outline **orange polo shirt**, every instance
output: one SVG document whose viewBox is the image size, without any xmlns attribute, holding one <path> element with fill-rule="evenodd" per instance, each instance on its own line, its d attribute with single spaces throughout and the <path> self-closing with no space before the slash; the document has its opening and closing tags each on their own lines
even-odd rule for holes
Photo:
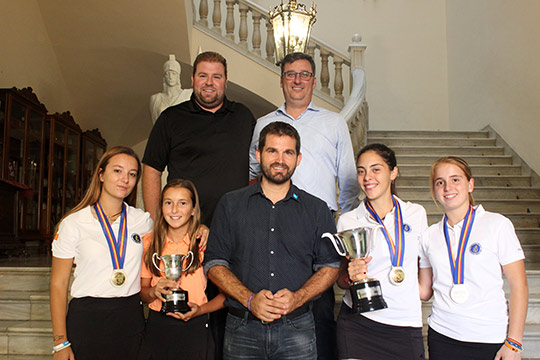
<svg viewBox="0 0 540 360">
<path fill-rule="evenodd" d="M 193 273 L 189 274 L 183 273 L 180 279 L 180 287 L 184 290 L 188 291 L 188 300 L 200 306 L 208 302 L 205 292 L 207 284 L 207 280 L 204 274 L 203 267 L 201 266 Z M 189 244 L 190 240 L 187 233 L 183 240 L 176 244 L 167 237 L 165 246 L 161 255 L 186 254 L 189 250 Z M 141 273 L 141 278 L 151 278 L 151 286 L 155 286 L 160 278 L 151 273 L 146 266 L 143 259 Z M 143 237 L 144 253 L 145 255 L 150 245 L 152 239 L 153 233 L 149 233 Z M 158 312 L 161 310 L 162 304 L 161 300 L 157 299 L 149 304 L 149 308 Z M 199 251 L 201 265 L 204 257 L 204 252 Z M 161 260 L 159 266 L 164 270 L 164 265 Z M 161 272 L 161 277 L 165 279 L 165 274 Z"/>
</svg>

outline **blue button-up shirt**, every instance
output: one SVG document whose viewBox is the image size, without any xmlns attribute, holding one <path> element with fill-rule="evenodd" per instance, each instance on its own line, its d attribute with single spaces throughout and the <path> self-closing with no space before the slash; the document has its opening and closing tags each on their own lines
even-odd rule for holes
<svg viewBox="0 0 540 360">
<path fill-rule="evenodd" d="M 283 121 L 295 127 L 301 137 L 301 147 L 302 159 L 300 164 L 296 169 L 292 179 L 296 186 L 325 201 L 330 210 L 338 210 L 336 199 L 336 179 L 339 190 L 339 207 L 345 212 L 352 210 L 359 204 L 358 198 L 360 190 L 357 180 L 356 166 L 350 136 L 346 122 L 339 114 L 316 106 L 310 103 L 306 110 L 296 119 L 286 113 L 285 104 L 273 112 L 259 119 L 254 130 L 250 148 L 250 179 L 256 178 L 261 172 L 259 163 L 257 162 L 256 155 L 260 131 L 269 123 L 277 121 Z"/>
<path fill-rule="evenodd" d="M 259 182 L 251 186 L 226 194 L 219 202 L 213 219 L 204 262 L 204 268 L 206 272 L 213 266 L 219 265 L 227 267 L 245 286 L 255 293 L 263 289 L 274 292 L 286 288 L 293 292 L 299 289 L 320 267 L 340 268 L 340 258 L 329 240 L 321 237 L 324 232 L 336 233 L 336 228 L 332 215 L 324 202 L 292 185 L 285 198 L 274 204 L 265 196 Z M 243 305 L 228 297 L 226 304 L 242 309 Z"/>
</svg>

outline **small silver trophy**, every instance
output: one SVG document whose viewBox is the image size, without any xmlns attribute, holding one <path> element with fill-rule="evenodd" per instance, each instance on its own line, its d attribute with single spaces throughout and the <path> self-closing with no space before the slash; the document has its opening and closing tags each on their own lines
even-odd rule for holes
<svg viewBox="0 0 540 360">
<path fill-rule="evenodd" d="M 187 255 L 173 254 L 175 255 L 164 255 L 160 257 L 157 253 L 154 253 L 152 257 L 152 261 L 155 267 L 160 271 L 165 273 L 166 278 L 177 281 L 181 276 L 183 272 L 189 269 L 193 262 L 193 252 L 189 250 Z M 188 301 L 188 292 L 179 288 L 171 289 L 172 294 L 168 295 L 164 295 L 165 301 L 162 306 L 161 311 L 163 313 L 176 312 L 185 313 L 191 310 L 187 303 Z M 161 270 L 159 266 L 156 263 L 156 258 L 164 262 L 165 270 Z M 183 268 L 184 261 L 187 257 L 191 257 L 191 261 L 187 267 Z"/>
<path fill-rule="evenodd" d="M 349 259 L 364 259 L 368 257 L 371 250 L 374 236 L 379 227 L 372 228 L 367 226 L 366 228 L 358 228 L 342 231 L 336 234 L 326 233 L 322 236 L 331 240 L 338 254 L 344 257 L 349 255 Z M 387 304 L 383 298 L 379 280 L 370 278 L 366 278 L 351 284 L 350 289 L 351 296 L 353 303 L 353 311 L 356 313 L 368 312 L 387 308 Z"/>
</svg>

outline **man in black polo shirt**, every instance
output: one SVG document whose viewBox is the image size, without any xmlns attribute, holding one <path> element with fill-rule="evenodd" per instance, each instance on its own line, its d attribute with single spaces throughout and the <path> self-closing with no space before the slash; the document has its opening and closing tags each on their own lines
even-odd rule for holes
<svg viewBox="0 0 540 360">
<path fill-rule="evenodd" d="M 193 93 L 190 100 L 164 110 L 156 121 L 150 134 L 143 159 L 143 198 L 146 209 L 154 220 L 160 197 L 162 172 L 167 165 L 169 173 L 168 180 L 179 178 L 192 180 L 196 187 L 199 195 L 202 223 L 210 226 L 215 207 L 222 195 L 228 192 L 248 185 L 249 169 L 249 147 L 256 120 L 248 108 L 239 103 L 227 100 L 225 93 L 227 81 L 227 64 L 224 57 L 214 52 L 205 52 L 198 55 L 194 62 L 192 77 Z M 215 359 L 220 360 L 226 312 L 225 308 L 210 315 L 211 330 L 215 344 Z M 210 299 L 217 295 L 217 289 L 209 282 L 207 290 Z"/>
<path fill-rule="evenodd" d="M 301 159 L 299 134 L 292 126 L 283 122 L 272 122 L 261 131 L 256 155 L 262 169 L 261 181 L 242 189 L 227 193 L 218 204 L 212 225 L 204 265 L 209 277 L 227 296 L 226 303 L 229 307 L 224 346 L 224 357 L 308 359 L 315 359 L 317 355 L 314 321 L 311 311 L 311 300 L 324 291 L 336 281 L 341 260 L 328 240 L 320 238 L 324 232 L 335 233 L 335 222 L 325 202 L 295 187 L 290 179 Z"/>
<path fill-rule="evenodd" d="M 194 182 L 198 190 L 202 215 L 202 222 L 209 227 L 216 204 L 223 194 L 247 185 L 249 174 L 249 146 L 256 121 L 249 109 L 242 104 L 227 100 L 225 93 L 227 81 L 227 62 L 221 55 L 214 52 L 205 52 L 198 55 L 194 62 L 192 75 L 193 93 L 190 100 L 164 110 L 156 121 L 150 134 L 143 159 L 143 197 L 146 209 L 154 219 L 161 190 L 161 174 L 166 166 L 169 172 L 168 180 L 179 178 L 188 179 Z"/>
</svg>

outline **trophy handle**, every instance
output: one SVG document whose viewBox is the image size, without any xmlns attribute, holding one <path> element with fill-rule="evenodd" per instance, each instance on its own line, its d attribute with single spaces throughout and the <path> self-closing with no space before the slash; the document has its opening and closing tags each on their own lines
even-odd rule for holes
<svg viewBox="0 0 540 360">
<path fill-rule="evenodd" d="M 156 256 L 159 261 L 161 260 L 160 256 L 156 253 L 155 252 L 152 256 L 152 261 L 155 267 L 161 272 L 166 272 L 160 269 L 160 267 L 156 264 L 155 257 L 156 259 Z"/>
<path fill-rule="evenodd" d="M 182 269 L 182 273 L 183 272 L 189 269 L 191 266 L 193 262 L 194 258 L 193 252 L 192 251 L 188 251 L 188 253 L 184 258 L 183 260 L 185 260 L 185 257 L 187 257 L 191 256 L 191 260 L 189 265 L 186 268 Z"/>
<path fill-rule="evenodd" d="M 346 250 L 340 238 L 336 235 L 327 232 L 322 235 L 323 238 L 326 238 L 330 239 L 335 248 L 336 252 L 341 256 L 346 256 L 347 254 Z"/>
</svg>

